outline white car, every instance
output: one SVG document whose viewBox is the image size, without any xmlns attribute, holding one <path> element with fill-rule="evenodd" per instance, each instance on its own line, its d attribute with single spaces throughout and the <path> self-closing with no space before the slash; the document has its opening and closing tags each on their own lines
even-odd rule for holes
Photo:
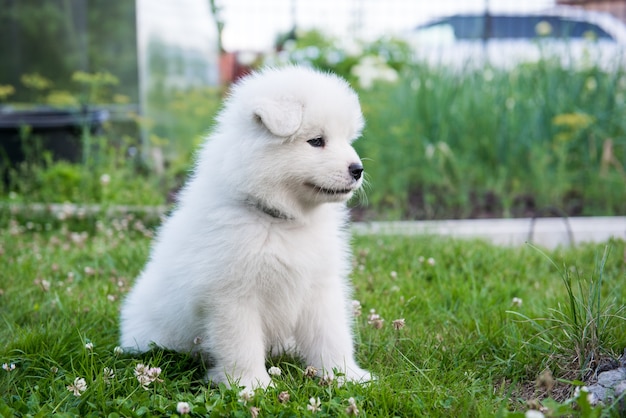
<svg viewBox="0 0 626 418">
<path fill-rule="evenodd" d="M 452 66 L 462 68 L 482 66 L 487 63 L 499 67 L 509 68 L 523 62 L 535 62 L 542 58 L 558 57 L 564 65 L 584 66 L 591 65 L 598 65 L 607 71 L 626 64 L 626 24 L 609 14 L 568 7 L 557 7 L 546 11 L 517 13 L 506 12 L 494 13 L 460 14 L 436 19 L 420 25 L 405 34 L 405 38 L 412 45 L 417 61 L 425 61 L 430 64 Z"/>
</svg>

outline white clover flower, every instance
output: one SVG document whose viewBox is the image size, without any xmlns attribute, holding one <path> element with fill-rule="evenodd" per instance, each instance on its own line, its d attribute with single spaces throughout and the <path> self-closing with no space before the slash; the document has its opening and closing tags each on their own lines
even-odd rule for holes
<svg viewBox="0 0 626 418">
<path fill-rule="evenodd" d="M 353 314 L 356 318 L 357 317 L 361 316 L 362 310 L 362 308 L 360 302 L 357 300 L 353 300 L 352 303 Z"/>
<path fill-rule="evenodd" d="M 138 381 L 143 388 L 147 390 L 149 385 L 153 382 L 162 382 L 163 380 L 158 378 L 161 372 L 161 369 L 157 367 L 150 368 L 141 363 L 136 365 L 134 373 Z"/>
<path fill-rule="evenodd" d="M 100 182 L 103 186 L 107 186 L 110 183 L 111 179 L 110 175 L 105 173 L 100 176 Z"/>
<path fill-rule="evenodd" d="M 525 418 L 545 418 L 545 416 L 541 411 L 535 410 L 529 410 L 524 414 Z"/>
<path fill-rule="evenodd" d="M 66 386 L 68 391 L 72 392 L 75 396 L 80 397 L 82 393 L 86 391 L 87 387 L 87 385 L 85 380 L 86 379 L 77 377 L 74 381 L 73 384 Z"/>
<path fill-rule="evenodd" d="M 331 386 L 334 380 L 334 375 L 330 374 L 324 374 L 319 381 L 319 385 L 322 386 Z"/>
<path fill-rule="evenodd" d="M 163 380 L 159 378 L 161 371 L 161 369 L 157 367 L 153 367 L 149 369 L 148 370 L 146 375 L 148 380 L 148 384 L 156 381 L 157 382 L 162 382 Z"/>
<path fill-rule="evenodd" d="M 273 366 L 268 369 L 268 374 L 271 376 L 280 376 L 282 373 L 281 369 L 275 366 Z"/>
<path fill-rule="evenodd" d="M 588 403 L 594 406 L 598 404 L 599 403 L 599 399 L 595 393 L 588 393 L 587 396 Z"/>
<path fill-rule="evenodd" d="M 511 304 L 516 307 L 521 307 L 523 302 L 523 300 L 522 299 L 518 297 L 514 297 L 512 300 Z"/>
<path fill-rule="evenodd" d="M 84 347 L 86 347 L 84 348 L 90 351 L 92 351 L 94 347 L 94 344 L 91 342 L 87 342 L 89 343 L 86 343 Z"/>
<path fill-rule="evenodd" d="M 72 232 L 70 235 L 70 241 L 74 244 L 81 246 L 85 243 L 88 238 L 88 232 L 84 231 L 80 233 L 76 232 Z"/>
<path fill-rule="evenodd" d="M 121 346 L 116 346 L 113 351 L 116 356 L 118 356 L 124 353 L 124 351 Z"/>
<path fill-rule="evenodd" d="M 14 363 L 6 364 L 8 363 L 4 363 L 3 362 L 2 367 L 5 371 L 10 372 L 14 370 L 15 370 L 16 366 Z"/>
<path fill-rule="evenodd" d="M 321 411 L 321 402 L 319 397 L 316 398 L 312 397 L 309 399 L 309 403 L 307 406 L 307 410 L 311 411 L 312 412 L 316 412 Z"/>
<path fill-rule="evenodd" d="M 240 391 L 238 395 L 239 399 L 239 401 L 243 403 L 244 405 L 249 401 L 250 401 L 254 398 L 255 394 L 254 390 L 250 388 L 244 388 L 244 389 Z"/>
<path fill-rule="evenodd" d="M 181 414 L 189 414 L 191 410 L 189 403 L 185 402 L 178 402 L 176 407 L 177 413 Z"/>
<path fill-rule="evenodd" d="M 399 330 L 405 327 L 405 319 L 403 318 L 398 318 L 400 319 L 393 320 L 392 325 L 395 330 Z"/>
<path fill-rule="evenodd" d="M 391 271 L 390 274 L 391 278 L 393 279 L 397 279 L 397 272 L 395 271 Z"/>
<path fill-rule="evenodd" d="M 314 377 L 317 375 L 318 371 L 314 366 L 310 366 L 310 365 L 306 367 L 304 373 L 305 377 L 313 378 Z"/>
<path fill-rule="evenodd" d="M 582 396 L 586 395 L 588 401 L 591 405 L 595 405 L 597 404 L 599 400 L 595 394 L 594 393 L 590 393 L 588 387 L 586 386 L 579 386 L 581 387 L 576 387 L 574 393 L 574 398 L 578 398 Z"/>
<path fill-rule="evenodd" d="M 580 387 L 576 387 L 574 393 L 574 397 L 578 397 L 579 396 L 581 391 L 584 392 L 588 392 L 588 390 L 587 386 L 578 386 Z"/>
<path fill-rule="evenodd" d="M 354 416 L 358 415 L 359 411 L 356 405 L 356 402 L 354 398 L 352 397 L 351 396 L 348 400 L 349 405 L 346 409 L 346 414 L 349 415 L 354 415 Z"/>
<path fill-rule="evenodd" d="M 290 394 L 286 391 L 283 391 L 278 394 L 278 399 L 280 403 L 284 403 L 288 402 L 290 398 Z"/>
<path fill-rule="evenodd" d="M 376 313 L 375 309 L 371 309 L 369 314 L 368 317 L 368 324 L 373 326 L 376 330 L 382 328 L 384 320 L 381 316 Z"/>
<path fill-rule="evenodd" d="M 136 365 L 134 373 L 136 376 L 146 374 L 147 367 L 144 364 L 140 363 Z"/>
<path fill-rule="evenodd" d="M 114 371 L 111 369 L 107 367 L 106 366 L 103 370 L 103 379 L 106 384 L 110 384 L 112 379 L 115 377 Z"/>
<path fill-rule="evenodd" d="M 143 375 L 137 375 L 136 377 L 140 385 L 146 390 L 148 390 L 148 387 L 152 382 L 147 376 L 142 374 Z"/>
<path fill-rule="evenodd" d="M 430 266 L 434 266 L 436 263 L 435 259 L 433 257 L 429 257 L 426 261 Z"/>
<path fill-rule="evenodd" d="M 249 410 L 251 417 L 252 418 L 257 418 L 260 412 L 260 409 L 257 407 L 251 406 L 249 409 Z"/>
</svg>

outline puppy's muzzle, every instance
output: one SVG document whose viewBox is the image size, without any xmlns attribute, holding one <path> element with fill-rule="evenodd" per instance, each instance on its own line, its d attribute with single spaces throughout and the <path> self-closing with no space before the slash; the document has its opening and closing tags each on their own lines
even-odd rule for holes
<svg viewBox="0 0 626 418">
<path fill-rule="evenodd" d="M 361 178 L 363 170 L 363 166 L 359 163 L 354 163 L 349 165 L 348 169 L 351 176 L 355 181 L 359 180 Z"/>
</svg>

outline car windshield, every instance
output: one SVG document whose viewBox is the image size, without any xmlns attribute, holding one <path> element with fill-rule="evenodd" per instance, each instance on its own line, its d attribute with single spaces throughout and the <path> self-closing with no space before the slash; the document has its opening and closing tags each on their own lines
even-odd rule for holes
<svg viewBox="0 0 626 418">
<path fill-rule="evenodd" d="M 554 16 L 523 16 L 483 15 L 457 15 L 422 26 L 416 29 L 424 35 L 435 33 L 448 33 L 453 35 L 454 39 L 459 40 L 492 39 L 531 39 L 541 35 L 545 37 L 560 38 L 584 38 L 614 40 L 612 36 L 598 26 L 592 23 Z M 548 28 L 544 33 L 539 32 L 541 25 Z"/>
</svg>

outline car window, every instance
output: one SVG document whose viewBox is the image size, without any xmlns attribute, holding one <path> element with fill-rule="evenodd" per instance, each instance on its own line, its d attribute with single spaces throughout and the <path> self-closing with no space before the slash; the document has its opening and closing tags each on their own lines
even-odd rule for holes
<svg viewBox="0 0 626 418">
<path fill-rule="evenodd" d="M 457 38 L 454 27 L 448 22 L 444 21 L 418 29 L 415 33 L 414 39 L 420 42 L 423 42 L 427 44 L 443 44 L 441 45 L 452 44 Z"/>
<path fill-rule="evenodd" d="M 585 38 L 614 40 L 612 36 L 600 27 L 592 23 L 555 16 L 543 15 L 534 16 L 462 15 L 456 15 L 427 25 L 417 29 L 416 34 L 420 40 L 435 40 L 439 43 L 446 43 L 453 40 L 508 39 L 530 39 L 538 37 L 538 25 L 548 24 L 549 31 L 542 34 L 542 36 L 552 38 Z"/>
</svg>

